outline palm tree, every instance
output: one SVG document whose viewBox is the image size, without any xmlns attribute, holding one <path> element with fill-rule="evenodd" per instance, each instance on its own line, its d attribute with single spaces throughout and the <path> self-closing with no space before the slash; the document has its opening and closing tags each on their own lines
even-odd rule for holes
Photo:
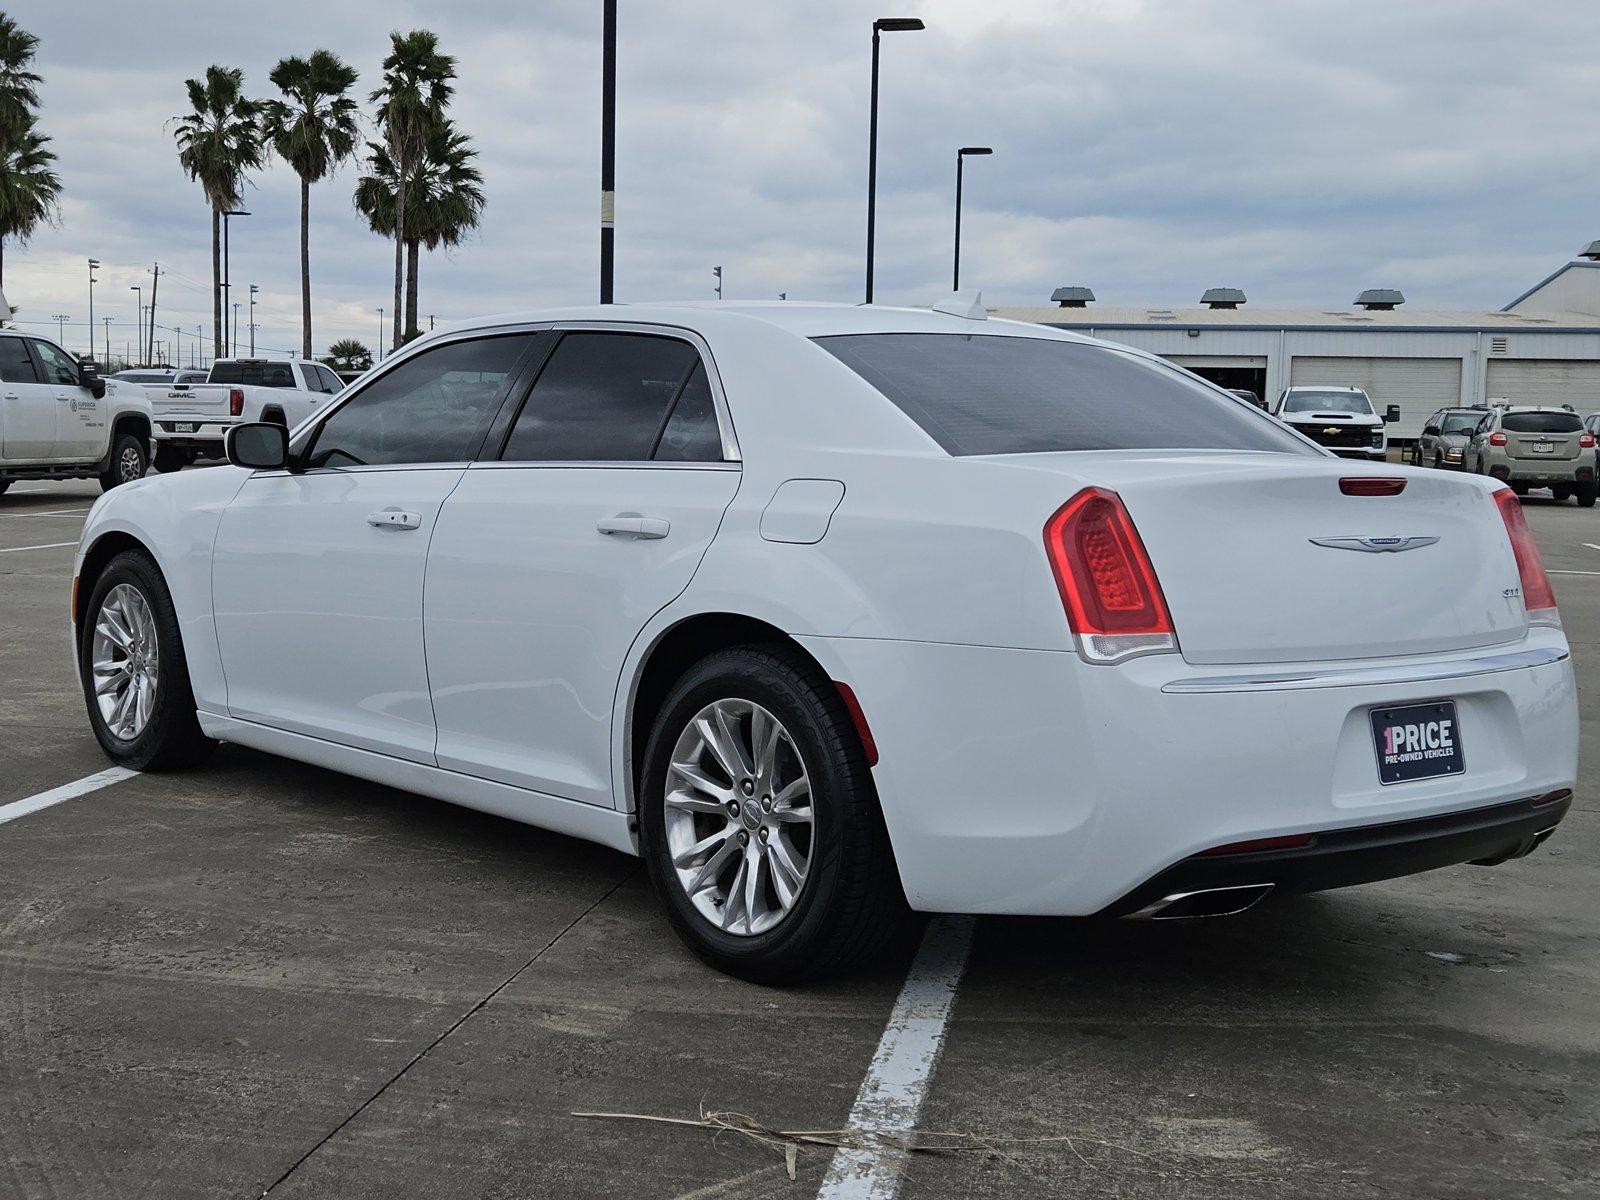
<svg viewBox="0 0 1600 1200">
<path fill-rule="evenodd" d="M 377 118 L 397 179 L 393 232 L 395 242 L 394 289 L 394 346 L 402 344 L 402 295 L 403 255 L 407 224 L 408 182 L 416 160 L 425 147 L 430 128 L 442 122 L 453 91 L 455 59 L 438 51 L 438 36 L 428 30 L 415 30 L 407 34 L 391 33 L 392 50 L 383 62 L 384 82 L 370 97 L 378 105 Z"/>
<path fill-rule="evenodd" d="M 346 337 L 335 341 L 329 346 L 327 356 L 321 361 L 336 370 L 352 371 L 365 370 L 371 367 L 373 362 L 372 352 L 358 339 Z"/>
<path fill-rule="evenodd" d="M 264 155 L 260 126 L 260 104 L 244 96 L 242 70 L 214 65 L 207 68 L 204 78 L 185 81 L 192 112 L 174 119 L 180 162 L 188 177 L 200 183 L 212 211 L 212 250 L 214 329 L 214 355 L 224 356 L 222 283 L 221 278 L 221 214 L 241 203 L 246 171 L 261 168 Z"/>
<path fill-rule="evenodd" d="M 52 222 L 56 216 L 62 184 L 54 169 L 55 155 L 48 147 L 49 138 L 28 127 L 17 136 L 8 132 L 0 138 L 0 287 L 3 287 L 4 243 L 7 237 L 24 244 L 40 224 Z"/>
<path fill-rule="evenodd" d="M 355 153 L 358 134 L 356 102 L 346 94 L 358 79 L 358 73 L 329 51 L 317 49 L 308 58 L 288 57 L 279 61 L 268 77 L 291 103 L 275 100 L 265 101 L 263 127 L 277 152 L 299 175 L 301 187 L 300 242 L 302 309 L 302 355 L 308 359 L 312 356 L 311 298 L 309 276 L 309 197 L 311 184 L 324 178 Z"/>
<path fill-rule="evenodd" d="M 10 17 L 0 12 L 0 137 L 21 135 L 31 125 L 38 102 L 37 88 L 42 78 L 30 69 L 39 38 L 22 29 Z"/>
<path fill-rule="evenodd" d="M 474 162 L 478 155 L 469 138 L 446 120 L 432 128 L 414 167 L 406 193 L 407 226 L 404 242 L 406 252 L 405 293 L 405 341 L 417 335 L 418 280 L 420 251 L 424 246 L 430 251 L 459 244 L 478 223 L 485 200 L 482 175 Z M 358 180 L 354 204 L 374 231 L 386 236 L 394 236 L 398 174 L 391 158 L 383 146 L 369 144 L 369 171 Z"/>
</svg>

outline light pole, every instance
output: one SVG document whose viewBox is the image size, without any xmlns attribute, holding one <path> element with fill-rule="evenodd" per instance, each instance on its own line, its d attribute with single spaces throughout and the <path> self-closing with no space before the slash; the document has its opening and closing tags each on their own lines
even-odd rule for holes
<svg viewBox="0 0 1600 1200">
<path fill-rule="evenodd" d="M 719 265 L 713 267 L 713 272 L 716 280 L 715 289 L 717 298 L 720 302 L 723 296 L 723 267 Z"/>
<path fill-rule="evenodd" d="M 233 316 L 232 329 L 233 327 L 233 340 L 231 348 L 232 357 L 238 357 L 237 332 L 237 320 L 241 306 L 240 302 L 232 302 Z"/>
<path fill-rule="evenodd" d="M 255 335 L 256 325 L 254 321 L 254 309 L 257 303 L 257 296 L 259 292 L 259 287 L 252 283 L 249 287 L 248 293 L 249 297 L 249 305 L 250 353 L 251 357 L 255 357 Z"/>
<path fill-rule="evenodd" d="M 617 0 L 604 0 L 603 8 L 601 194 L 600 243 L 600 303 L 607 304 L 613 303 L 614 287 L 614 246 L 616 79 L 616 34 Z"/>
<path fill-rule="evenodd" d="M 955 209 L 953 284 L 952 291 L 959 291 L 963 170 L 964 156 L 985 156 L 994 154 L 991 147 L 961 147 L 957 152 Z"/>
<path fill-rule="evenodd" d="M 876 183 L 880 32 L 919 31 L 925 28 L 924 21 L 916 18 L 878 18 L 873 24 L 870 103 L 868 203 L 867 218 L 865 302 L 871 303 L 873 299 L 875 240 L 875 197 Z"/>
<path fill-rule="evenodd" d="M 223 277 L 222 288 L 225 293 L 223 314 L 226 322 L 227 314 L 227 305 L 231 300 L 231 274 L 229 240 L 229 218 L 234 217 L 247 217 L 253 214 L 245 210 L 225 210 L 222 215 L 223 219 Z M 223 340 L 224 348 L 236 341 L 236 321 L 232 336 L 225 336 Z M 235 318 L 237 314 L 237 305 L 234 305 Z M 225 330 L 225 335 L 230 331 Z"/>
<path fill-rule="evenodd" d="M 192 361 L 191 365 L 197 368 L 205 365 L 205 356 L 202 343 L 203 333 L 203 324 L 196 324 L 197 335 L 195 352 L 198 353 L 198 364 Z"/>
<path fill-rule="evenodd" d="M 52 314 L 51 319 L 58 321 L 58 341 L 64 347 L 65 343 L 64 330 L 65 323 L 70 319 L 68 314 Z"/>
<path fill-rule="evenodd" d="M 138 285 L 133 285 L 128 289 L 136 292 L 138 300 L 138 317 L 136 323 L 136 328 L 141 340 L 138 357 L 144 359 L 143 336 L 143 324 L 144 308 L 142 300 L 142 288 Z M 148 365 L 143 363 L 130 365 Z"/>
<path fill-rule="evenodd" d="M 94 285 L 97 281 L 94 272 L 100 265 L 99 261 L 92 258 L 87 259 L 89 271 L 89 360 L 94 361 L 94 349 L 93 326 L 94 322 L 93 293 Z M 109 341 L 107 341 L 106 349 L 108 356 L 110 350 Z"/>
<path fill-rule="evenodd" d="M 378 344 L 379 356 L 378 361 L 381 363 L 384 357 L 384 321 L 385 309 L 380 306 L 377 310 L 379 317 L 379 331 Z"/>
</svg>

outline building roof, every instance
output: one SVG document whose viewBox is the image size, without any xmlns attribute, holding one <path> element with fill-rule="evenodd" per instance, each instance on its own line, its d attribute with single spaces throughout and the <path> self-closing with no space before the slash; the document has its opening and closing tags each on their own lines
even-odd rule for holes
<svg viewBox="0 0 1600 1200">
<path fill-rule="evenodd" d="M 1237 308 L 1233 309 L 1189 308 L 1117 308 L 1001 307 L 988 310 L 997 318 L 1078 328 L 1219 328 L 1243 330 L 1280 329 L 1407 331 L 1579 332 L 1600 334 L 1600 315 L 1559 311 L 1519 312 L 1437 311 Z"/>
</svg>

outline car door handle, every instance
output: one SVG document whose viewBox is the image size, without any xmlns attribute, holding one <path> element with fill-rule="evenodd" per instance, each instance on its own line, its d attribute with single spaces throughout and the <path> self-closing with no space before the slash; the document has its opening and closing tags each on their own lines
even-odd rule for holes
<svg viewBox="0 0 1600 1200">
<path fill-rule="evenodd" d="M 623 513 L 610 518 L 604 518 L 598 522 L 596 528 L 601 534 L 624 536 L 642 540 L 652 540 L 666 538 L 670 531 L 670 524 L 667 520 L 645 517 L 631 513 Z"/>
<path fill-rule="evenodd" d="M 7 400 L 16 400 L 20 398 L 18 393 L 14 392 L 8 392 L 3 394 L 3 398 Z"/>
<path fill-rule="evenodd" d="M 368 514 L 367 523 L 378 528 L 390 528 L 402 530 L 414 530 L 420 527 L 422 519 L 420 514 L 390 508 Z"/>
</svg>

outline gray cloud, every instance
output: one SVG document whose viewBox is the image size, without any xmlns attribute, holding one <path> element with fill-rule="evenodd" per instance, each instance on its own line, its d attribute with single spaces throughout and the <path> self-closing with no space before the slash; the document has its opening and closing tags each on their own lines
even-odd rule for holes
<svg viewBox="0 0 1600 1200">
<path fill-rule="evenodd" d="M 1256 303 L 1345 305 L 1362 286 L 1399 285 L 1415 307 L 1498 306 L 1599 231 L 1591 177 L 1600 137 L 1589 114 L 1600 71 L 1588 50 L 1600 32 L 1600 8 L 1580 0 L 1521 6 L 1477 0 L 1449 3 L 1043 0 L 763 3 L 622 0 L 618 226 L 620 298 L 707 297 L 720 262 L 732 297 L 860 298 L 869 26 L 874 15 L 924 15 L 928 32 L 885 36 L 878 299 L 922 303 L 947 287 L 954 148 L 978 141 L 998 151 L 970 169 L 963 275 L 993 302 L 1038 303 L 1059 283 L 1088 282 L 1105 302 L 1192 303 L 1207 285 L 1241 285 Z M 167 122 L 184 108 L 183 80 L 213 62 L 241 66 L 259 94 L 277 57 L 327 46 L 357 66 L 371 89 L 390 28 L 433 27 L 462 66 L 456 116 L 481 147 L 489 200 L 481 232 L 460 250 L 424 259 L 422 309 L 446 318 L 593 298 L 596 272 L 599 4 L 593 0 L 449 4 L 290 0 L 202 9 L 172 0 L 27 3 L 13 14 L 42 38 L 46 131 L 54 136 L 68 193 L 62 225 L 7 256 L 7 294 L 35 320 L 57 311 L 85 318 L 85 256 L 105 261 L 96 309 L 131 323 L 133 294 L 153 258 L 164 263 L 163 309 L 190 330 L 209 321 L 209 220 L 199 189 L 181 176 Z M 352 168 L 313 190 L 313 262 L 319 346 L 348 333 L 373 343 L 388 294 L 390 251 L 351 211 Z M 297 186 L 279 163 L 255 178 L 234 242 L 234 280 L 263 286 L 261 345 L 298 345 Z"/>
</svg>

